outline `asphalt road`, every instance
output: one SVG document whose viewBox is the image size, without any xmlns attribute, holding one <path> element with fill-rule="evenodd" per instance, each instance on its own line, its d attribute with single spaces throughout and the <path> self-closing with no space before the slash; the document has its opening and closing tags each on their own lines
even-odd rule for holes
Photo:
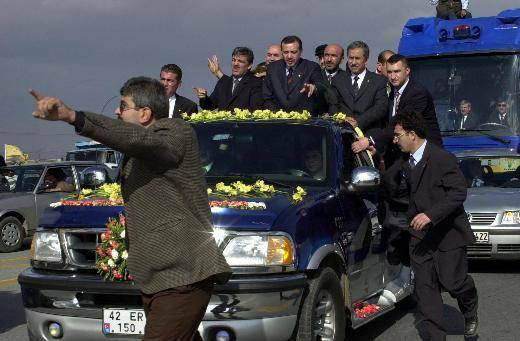
<svg viewBox="0 0 520 341">
<path fill-rule="evenodd" d="M 515 262 L 474 262 L 470 264 L 470 271 L 475 280 L 479 293 L 479 316 L 480 320 L 479 331 L 479 341 L 511 341 L 520 340 L 520 297 L 519 293 L 520 285 L 520 262 Z M 0 341 L 24 341 L 28 340 L 26 332 L 25 319 L 20 291 L 16 278 L 19 272 L 29 266 L 29 243 L 25 243 L 23 250 L 18 252 L 7 254 L 0 254 Z M 354 331 L 350 331 L 347 340 L 368 340 L 383 341 L 420 340 L 415 326 L 415 321 L 413 309 L 395 309 L 386 315 Z M 457 308 L 456 302 L 445 293 L 445 318 L 449 336 L 448 340 L 463 340 L 463 319 Z"/>
</svg>

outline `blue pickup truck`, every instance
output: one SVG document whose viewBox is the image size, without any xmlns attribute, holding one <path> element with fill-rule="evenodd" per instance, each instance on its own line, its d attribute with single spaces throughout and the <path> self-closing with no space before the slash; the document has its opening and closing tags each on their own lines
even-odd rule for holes
<svg viewBox="0 0 520 341">
<path fill-rule="evenodd" d="M 265 205 L 264 209 L 247 210 L 219 207 L 212 208 L 215 237 L 233 271 L 232 277 L 228 283 L 216 287 L 199 330 L 205 340 L 344 340 L 347 327 L 357 328 L 395 308 L 398 302 L 408 297 L 413 290 L 409 268 L 387 261 L 385 236 L 377 215 L 377 197 L 380 178 L 368 153 L 352 154 L 350 146 L 357 134 L 351 127 L 334 121 L 314 118 L 307 120 L 222 121 L 192 124 L 198 136 L 208 186 L 214 188 L 217 183 L 238 181 L 249 183 L 262 180 L 278 189 L 272 197 L 244 198 L 240 199 Z M 39 228 L 33 240 L 32 266 L 19 275 L 30 340 L 115 340 L 130 339 L 142 336 L 144 324 L 139 289 L 130 282 L 105 282 L 96 272 L 96 249 L 108 218 L 119 214 L 123 207 L 60 207 L 47 209 L 41 219 Z M 306 194 L 302 201 L 295 203 L 291 196 L 299 185 L 306 190 Z"/>
</svg>

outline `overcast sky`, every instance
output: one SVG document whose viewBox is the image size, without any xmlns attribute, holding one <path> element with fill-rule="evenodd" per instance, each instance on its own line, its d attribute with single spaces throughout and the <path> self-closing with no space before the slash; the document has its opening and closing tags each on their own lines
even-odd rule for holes
<svg viewBox="0 0 520 341">
<path fill-rule="evenodd" d="M 118 99 L 114 99 L 105 105 L 110 98 L 117 95 L 120 87 L 129 77 L 142 75 L 158 77 L 160 67 L 167 63 L 176 63 L 184 70 L 183 83 L 178 93 L 195 100 L 193 86 L 200 86 L 212 90 L 217 80 L 207 70 L 207 58 L 214 54 L 218 55 L 225 73 L 230 73 L 230 53 L 235 46 L 249 46 L 255 53 L 255 64 L 263 60 L 266 47 L 271 43 L 278 43 L 284 35 L 295 34 L 303 39 L 304 57 L 314 59 L 314 49 L 318 44 L 336 42 L 345 46 L 355 40 L 364 40 L 371 48 L 370 69 L 373 69 L 378 52 L 383 49 L 396 49 L 404 23 L 411 17 L 432 16 L 436 10 L 425 0 L 369 0 L 359 1 L 337 0 L 233 0 L 39 0 L 0 0 L 0 75 L 2 82 L 0 94 L 0 149 L 5 143 L 17 145 L 32 158 L 62 157 L 65 151 L 74 149 L 74 142 L 85 139 L 74 134 L 72 127 L 62 123 L 51 123 L 33 119 L 34 100 L 27 93 L 27 88 L 33 88 L 45 94 L 60 97 L 70 106 L 77 109 L 99 112 L 105 107 L 104 113 L 111 116 Z M 520 6 L 518 0 L 470 0 L 470 10 L 474 16 L 496 15 L 501 10 Z"/>
</svg>

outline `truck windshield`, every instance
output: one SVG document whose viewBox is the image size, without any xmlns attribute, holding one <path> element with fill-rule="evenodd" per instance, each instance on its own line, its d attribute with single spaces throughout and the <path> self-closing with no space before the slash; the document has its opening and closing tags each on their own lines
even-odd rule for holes
<svg viewBox="0 0 520 341">
<path fill-rule="evenodd" d="M 98 151 L 92 150 L 88 151 L 76 150 L 78 151 L 73 151 L 67 152 L 66 157 L 66 161 L 94 161 L 99 162 L 98 159 Z"/>
<path fill-rule="evenodd" d="M 212 124 L 193 124 L 198 136 L 202 166 L 206 174 L 207 181 L 211 183 L 222 181 L 229 177 L 262 178 L 269 180 L 291 185 L 301 184 L 310 185 L 315 184 L 319 185 L 326 181 L 328 172 L 329 143 L 327 139 L 327 128 L 318 126 L 280 122 L 221 122 Z"/>
<path fill-rule="evenodd" d="M 520 129 L 519 118 L 518 59 L 518 55 L 506 54 L 467 55 L 433 58 L 416 59 L 410 61 L 413 78 L 428 88 L 433 97 L 441 130 L 450 134 L 454 132 L 466 135 L 479 135 L 478 130 L 495 130 L 492 134 L 507 135 L 517 135 Z M 462 113 L 467 109 L 469 104 L 470 115 L 474 116 L 470 124 L 461 121 Z"/>
</svg>

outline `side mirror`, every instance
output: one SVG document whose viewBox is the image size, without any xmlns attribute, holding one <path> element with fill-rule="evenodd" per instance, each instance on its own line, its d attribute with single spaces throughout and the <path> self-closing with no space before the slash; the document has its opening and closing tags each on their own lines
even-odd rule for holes
<svg viewBox="0 0 520 341">
<path fill-rule="evenodd" d="M 80 182 L 82 188 L 95 188 L 107 182 L 108 175 L 106 169 L 102 167 L 98 166 L 95 166 L 84 169 L 80 174 Z"/>
<path fill-rule="evenodd" d="M 345 182 L 346 188 L 347 193 L 363 193 L 372 192 L 378 189 L 381 180 L 379 171 L 372 167 L 362 166 L 354 169 L 351 176 L 351 181 Z"/>
</svg>

